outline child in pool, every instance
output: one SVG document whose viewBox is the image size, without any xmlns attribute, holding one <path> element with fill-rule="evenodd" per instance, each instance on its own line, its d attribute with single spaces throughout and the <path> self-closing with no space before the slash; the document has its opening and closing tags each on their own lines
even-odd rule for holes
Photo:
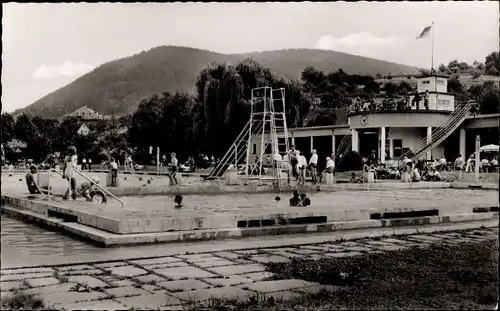
<svg viewBox="0 0 500 311">
<path fill-rule="evenodd" d="M 301 206 L 301 200 L 299 194 L 297 190 L 294 190 L 293 195 L 293 197 L 289 199 L 290 205 L 291 206 Z"/>
<path fill-rule="evenodd" d="M 301 197 L 302 205 L 302 206 L 306 207 L 311 205 L 311 201 L 310 200 L 306 195 L 307 194 L 303 193 L 299 196 Z"/>
</svg>

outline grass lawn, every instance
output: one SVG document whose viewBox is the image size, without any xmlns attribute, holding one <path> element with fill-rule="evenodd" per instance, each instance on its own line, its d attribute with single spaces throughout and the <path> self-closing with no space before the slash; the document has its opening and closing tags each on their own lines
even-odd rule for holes
<svg viewBox="0 0 500 311">
<path fill-rule="evenodd" d="M 497 302 L 497 286 L 498 246 L 496 240 L 476 243 L 462 243 L 456 246 L 436 245 L 426 248 L 419 248 L 347 258 L 330 258 L 319 260 L 294 260 L 290 263 L 271 263 L 267 265 L 268 271 L 276 273 L 276 279 L 286 279 L 295 278 L 337 286 L 338 290 L 331 292 L 324 291 L 316 294 L 308 294 L 286 302 L 280 301 L 267 301 L 263 299 L 254 299 L 244 302 L 232 300 L 215 299 L 204 305 L 192 306 L 191 310 L 201 309 L 222 310 L 249 310 L 258 309 L 275 310 L 292 309 L 296 310 L 363 309 L 381 310 L 394 309 L 449 309 L 486 309 L 493 310 Z"/>
</svg>

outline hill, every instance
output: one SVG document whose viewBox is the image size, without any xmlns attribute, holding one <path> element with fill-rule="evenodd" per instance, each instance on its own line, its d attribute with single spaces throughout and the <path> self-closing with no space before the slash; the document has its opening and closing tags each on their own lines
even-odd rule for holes
<svg viewBox="0 0 500 311">
<path fill-rule="evenodd" d="M 340 68 L 349 73 L 358 73 L 374 75 L 379 74 L 383 75 L 401 73 L 418 73 L 418 68 L 393 63 L 339 52 L 309 49 L 299 49 L 257 52 L 245 54 L 224 54 L 192 48 L 167 46 L 162 46 L 128 57 L 112 61 L 104 64 L 67 85 L 40 99 L 26 108 L 16 111 L 16 115 L 24 112 L 46 118 L 59 117 L 72 112 L 85 105 L 98 112 L 108 115 L 114 110 L 117 115 L 121 115 L 133 112 L 141 99 L 154 93 L 167 91 L 174 92 L 181 89 L 190 92 L 194 92 L 194 85 L 199 72 L 212 62 L 225 62 L 234 64 L 248 57 L 271 69 L 274 74 L 290 79 L 299 78 L 302 71 L 306 66 L 313 66 L 328 73 Z"/>
</svg>

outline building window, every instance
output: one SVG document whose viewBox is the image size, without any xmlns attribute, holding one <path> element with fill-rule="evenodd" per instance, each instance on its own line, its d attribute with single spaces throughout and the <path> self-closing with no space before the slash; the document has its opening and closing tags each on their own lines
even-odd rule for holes
<svg viewBox="0 0 500 311">
<path fill-rule="evenodd" d="M 436 83 L 439 84 L 444 84 L 444 81 L 442 80 L 436 80 Z"/>
<path fill-rule="evenodd" d="M 422 81 L 422 84 L 430 84 L 430 81 L 429 80 L 426 80 Z"/>
<path fill-rule="evenodd" d="M 256 150 L 257 148 L 256 144 L 253 144 L 253 149 L 252 153 L 255 154 L 256 154 Z"/>
<path fill-rule="evenodd" d="M 402 140 L 400 139 L 393 139 L 393 156 L 396 157 L 401 157 L 403 153 L 402 152 Z"/>
</svg>

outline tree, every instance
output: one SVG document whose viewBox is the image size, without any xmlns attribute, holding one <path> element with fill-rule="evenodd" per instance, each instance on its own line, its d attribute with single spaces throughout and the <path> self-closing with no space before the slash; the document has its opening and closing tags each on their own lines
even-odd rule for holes
<svg viewBox="0 0 500 311">
<path fill-rule="evenodd" d="M 498 75 L 500 71 L 500 53 L 498 52 L 493 52 L 487 56 L 485 60 L 485 69 L 488 74 L 494 75 Z"/>
<path fill-rule="evenodd" d="M 166 154 L 170 152 L 176 152 L 180 158 L 187 157 L 193 150 L 194 140 L 192 133 L 193 118 L 191 114 L 194 103 L 191 95 L 183 92 L 178 92 L 173 95 L 167 92 L 160 95 L 156 94 L 142 101 L 137 110 L 132 117 L 128 135 L 116 135 L 113 137 L 106 136 L 105 139 L 110 147 L 108 152 L 117 154 L 130 153 L 130 147 L 134 147 L 137 152 L 135 155 L 136 159 L 149 162 L 149 147 L 160 147 L 161 153 Z M 127 136 L 131 145 L 127 145 Z"/>
<path fill-rule="evenodd" d="M 440 64 L 438 68 L 439 72 L 444 73 L 448 72 L 447 71 L 447 67 L 443 64 Z"/>
<path fill-rule="evenodd" d="M 449 93 L 454 93 L 452 94 L 457 95 L 463 92 L 463 87 L 457 75 L 453 75 L 448 81 L 448 85 L 447 83 Z"/>
<path fill-rule="evenodd" d="M 420 69 L 419 70 L 420 75 L 425 76 L 425 75 L 429 75 L 430 74 L 430 70 L 422 68 Z"/>
<path fill-rule="evenodd" d="M 14 135 L 16 139 L 26 142 L 30 141 L 36 135 L 38 130 L 33 123 L 32 120 L 31 116 L 23 113 L 17 119 L 14 128 Z"/>
<path fill-rule="evenodd" d="M 56 134 L 58 138 L 55 142 L 55 149 L 64 153 L 65 153 L 69 146 L 76 146 L 77 132 L 81 125 L 77 118 L 65 118 L 60 124 Z"/>
<path fill-rule="evenodd" d="M 480 114 L 485 114 L 500 113 L 500 91 L 498 87 L 493 85 L 489 85 L 484 88 L 478 99 L 479 109 Z"/>
<path fill-rule="evenodd" d="M 413 89 L 411 86 L 411 85 L 404 81 L 400 81 L 402 82 L 398 85 L 397 86 L 395 91 L 396 91 L 398 95 L 407 95 L 413 91 Z"/>
<path fill-rule="evenodd" d="M 459 69 L 462 71 L 469 70 L 471 67 L 465 62 L 460 62 L 458 65 Z"/>
<path fill-rule="evenodd" d="M 458 60 L 455 59 L 455 60 L 450 61 L 448 65 L 449 66 L 447 66 L 450 71 L 453 71 L 459 68 L 459 64 Z"/>
<path fill-rule="evenodd" d="M 487 74 L 490 75 L 498 75 L 499 73 L 498 69 L 494 67 L 489 67 L 486 71 Z"/>
<path fill-rule="evenodd" d="M 398 86 L 392 83 L 385 83 L 383 89 L 385 93 L 385 95 L 389 97 L 393 97 L 398 91 Z"/>
<path fill-rule="evenodd" d="M 306 83 L 305 84 L 304 86 L 306 90 L 311 91 L 318 91 L 316 90 L 324 85 L 326 77 L 324 73 L 321 71 L 311 66 L 308 66 L 302 71 L 301 76 L 301 80 Z M 342 83 L 344 81 L 331 81 L 334 82 Z M 340 79 L 341 79 L 341 75 L 336 76 Z"/>
<path fill-rule="evenodd" d="M 1 124 L 2 140 L 2 144 L 7 142 L 14 138 L 14 132 L 15 122 L 12 116 L 8 113 L 2 113 L 1 118 Z"/>
<path fill-rule="evenodd" d="M 196 139 L 202 151 L 220 156 L 223 155 L 229 146 L 242 129 L 246 121 L 242 124 L 235 124 L 236 116 L 249 109 L 244 107 L 243 98 L 246 94 L 250 98 L 252 88 L 258 86 L 265 86 L 268 84 L 264 81 L 270 73 L 255 62 L 250 60 L 246 60 L 238 65 L 242 74 L 239 73 L 235 67 L 225 64 L 213 64 L 201 72 L 197 79 L 196 85 L 197 93 L 197 102 L 201 107 L 197 122 L 196 135 Z M 249 81 L 244 85 L 243 80 Z"/>
<path fill-rule="evenodd" d="M 160 122 L 163 112 L 160 95 L 154 93 L 151 97 L 143 99 L 140 103 L 135 113 L 133 114 L 130 127 L 128 133 L 128 138 L 131 145 L 137 148 L 138 152 L 147 154 L 150 146 L 157 147 L 161 141 L 159 135 L 153 135 L 160 132 Z"/>
<path fill-rule="evenodd" d="M 473 64 L 473 68 L 480 72 L 484 72 L 485 66 L 484 68 L 484 64 L 478 61 L 474 61 Z"/>
<path fill-rule="evenodd" d="M 472 75 L 472 79 L 476 79 L 479 78 L 482 74 L 482 72 L 476 69 L 474 69 L 471 74 Z"/>
</svg>

